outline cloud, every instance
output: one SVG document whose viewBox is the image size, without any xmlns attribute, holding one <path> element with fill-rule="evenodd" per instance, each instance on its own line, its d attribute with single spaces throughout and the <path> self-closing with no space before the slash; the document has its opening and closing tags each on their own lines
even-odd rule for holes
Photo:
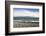
<svg viewBox="0 0 46 36">
<path fill-rule="evenodd" d="M 15 17 L 22 16 L 26 16 L 35 17 L 39 17 L 39 12 L 32 12 L 27 10 L 21 11 L 23 10 L 19 11 L 16 11 L 18 12 L 14 11 L 13 16 Z"/>
</svg>

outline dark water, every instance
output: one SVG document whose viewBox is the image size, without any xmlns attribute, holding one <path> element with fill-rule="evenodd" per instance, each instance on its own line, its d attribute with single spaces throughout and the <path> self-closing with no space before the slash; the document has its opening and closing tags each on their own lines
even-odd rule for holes
<svg viewBox="0 0 46 36">
<path fill-rule="evenodd" d="M 39 22 L 31 22 L 31 21 L 39 21 L 39 18 L 36 18 L 36 17 L 13 17 L 13 20 L 15 20 L 15 21 L 13 21 L 13 23 L 14 25 L 13 26 L 14 26 L 14 28 L 20 28 L 20 27 L 39 27 Z M 20 19 L 21 21 L 19 21 Z M 16 21 L 16 20 L 18 20 Z M 27 22 L 26 22 L 27 21 Z"/>
<path fill-rule="evenodd" d="M 26 20 L 35 21 L 39 21 L 39 18 L 35 17 L 13 17 L 13 20 Z"/>
</svg>

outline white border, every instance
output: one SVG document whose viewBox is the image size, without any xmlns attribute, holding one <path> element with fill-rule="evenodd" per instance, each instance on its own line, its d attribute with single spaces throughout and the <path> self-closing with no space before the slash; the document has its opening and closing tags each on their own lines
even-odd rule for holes
<svg viewBox="0 0 46 36">
<path fill-rule="evenodd" d="M 10 5 L 10 32 L 20 32 L 31 31 L 40 31 L 38 30 L 42 31 L 42 6 L 32 6 L 20 5 Z M 34 27 L 22 28 L 13 28 L 13 8 L 34 8 L 38 9 L 36 8 L 40 9 L 39 12 L 39 20 L 40 24 L 39 22 L 39 27 Z"/>
</svg>

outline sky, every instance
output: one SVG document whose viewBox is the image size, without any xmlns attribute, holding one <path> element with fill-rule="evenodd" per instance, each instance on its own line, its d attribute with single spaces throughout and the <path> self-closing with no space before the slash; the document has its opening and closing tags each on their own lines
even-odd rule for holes
<svg viewBox="0 0 46 36">
<path fill-rule="evenodd" d="M 31 8 L 14 8 L 14 12 L 16 9 L 16 12 L 20 12 L 19 11 L 21 12 L 25 10 L 27 10 L 31 12 L 39 12 L 39 9 Z"/>
<path fill-rule="evenodd" d="M 13 16 L 15 17 L 22 16 L 26 16 L 35 17 L 39 17 L 39 9 L 31 8 L 14 8 L 13 11 Z"/>
</svg>

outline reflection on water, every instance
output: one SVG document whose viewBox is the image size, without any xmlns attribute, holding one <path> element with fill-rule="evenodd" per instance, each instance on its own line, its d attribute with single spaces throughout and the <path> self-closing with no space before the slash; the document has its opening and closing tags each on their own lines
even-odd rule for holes
<svg viewBox="0 0 46 36">
<path fill-rule="evenodd" d="M 14 28 L 17 27 L 39 27 L 39 22 L 15 22 L 14 20 L 13 24 L 14 22 Z"/>
</svg>

